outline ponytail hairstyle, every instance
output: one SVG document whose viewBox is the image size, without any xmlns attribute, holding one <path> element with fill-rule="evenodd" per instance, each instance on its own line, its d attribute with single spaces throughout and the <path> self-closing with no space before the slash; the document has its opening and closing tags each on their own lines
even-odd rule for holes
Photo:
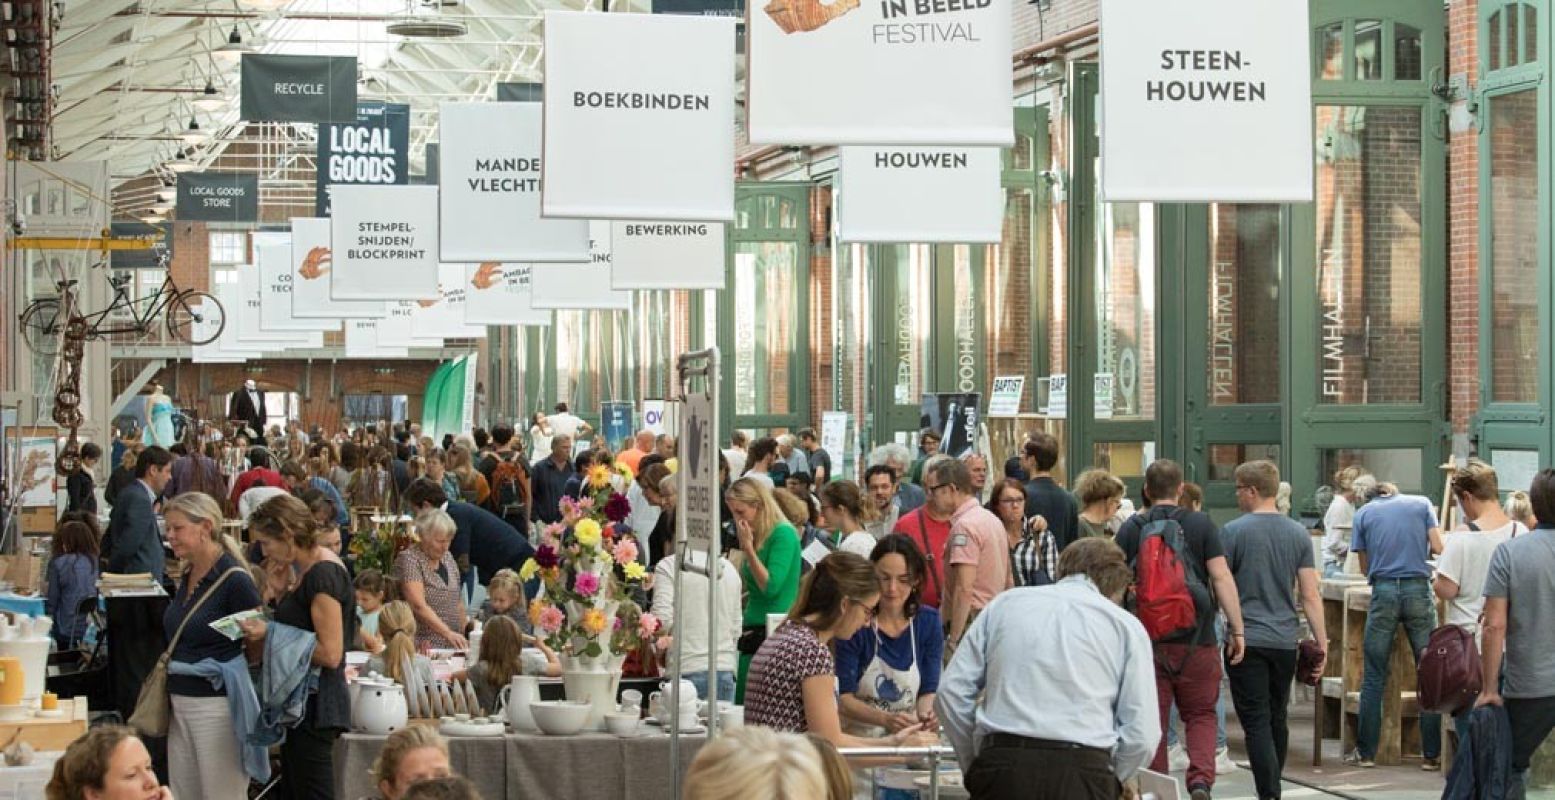
<svg viewBox="0 0 1555 800">
<path fill-rule="evenodd" d="M 226 554 L 230 556 L 241 566 L 247 570 L 248 564 L 241 547 L 231 535 L 225 533 L 223 528 L 224 516 L 218 502 L 207 493 L 192 491 L 181 494 L 166 502 L 163 507 L 163 514 L 176 513 L 195 523 L 210 524 L 210 537 Z"/>
<path fill-rule="evenodd" d="M 411 607 L 405 601 L 394 601 L 383 605 L 379 615 L 379 632 L 386 644 L 383 657 L 386 676 L 405 685 L 404 663 L 408 659 L 413 662 L 416 655 L 415 638 L 417 624 Z"/>
<path fill-rule="evenodd" d="M 499 690 L 510 683 L 512 677 L 522 673 L 522 634 L 518 625 L 511 617 L 501 616 L 490 619 L 483 628 L 479 657 L 480 663 L 486 664 L 485 679 L 489 687 Z"/>
<path fill-rule="evenodd" d="M 879 581 L 872 562 L 854 553 L 838 550 L 823 558 L 803 580 L 796 600 L 788 616 L 789 621 L 799 622 L 819 631 L 831 630 L 842 617 L 845 598 L 860 604 L 880 593 Z"/>
<path fill-rule="evenodd" d="M 874 504 L 865 502 L 858 484 L 851 481 L 835 481 L 826 483 L 821 489 L 820 498 L 824 503 L 845 510 L 861 525 L 875 521 L 878 516 L 878 512 Z"/>
</svg>

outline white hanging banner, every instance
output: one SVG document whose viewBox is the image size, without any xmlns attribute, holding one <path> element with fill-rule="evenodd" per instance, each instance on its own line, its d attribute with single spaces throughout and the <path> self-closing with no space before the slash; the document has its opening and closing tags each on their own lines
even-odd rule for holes
<svg viewBox="0 0 1555 800">
<path fill-rule="evenodd" d="M 400 348 L 387 348 L 379 345 L 377 332 L 379 320 L 373 319 L 354 319 L 345 321 L 344 351 L 347 358 L 401 358 L 408 357 L 408 350 Z"/>
<path fill-rule="evenodd" d="M 1295 203 L 1313 200 L 1311 77 L 1308 8 L 1307 3 L 1234 0 L 1194 0 L 1188 3 L 1164 3 L 1147 0 L 1102 0 L 1100 17 L 1105 36 L 1101 37 L 1102 190 L 1105 201 Z"/>
<path fill-rule="evenodd" d="M 734 72 L 730 63 L 735 51 L 735 20 L 727 18 L 637 14 L 613 14 L 547 10 L 544 21 L 544 146 L 542 204 L 544 216 L 569 218 L 731 221 L 734 213 Z"/>
<path fill-rule="evenodd" d="M 192 345 L 191 360 L 195 363 L 243 363 L 246 359 L 240 356 L 224 354 L 220 349 L 218 339 L 213 339 L 205 345 Z M 210 317 L 197 316 L 201 306 L 197 304 L 190 308 L 197 313 L 192 325 L 192 336 L 197 341 L 207 339 L 218 333 L 216 328 L 217 320 Z"/>
<path fill-rule="evenodd" d="M 723 223 L 708 223 L 617 221 L 612 224 L 611 247 L 611 283 L 613 289 L 680 290 L 724 289 L 725 285 L 725 227 Z"/>
<path fill-rule="evenodd" d="M 336 300 L 331 297 L 330 274 L 332 265 L 331 218 L 292 218 L 291 261 L 294 274 L 292 297 L 292 314 L 294 318 L 320 318 L 331 319 L 374 318 L 382 316 L 386 311 L 382 301 L 358 301 Z"/>
<path fill-rule="evenodd" d="M 521 264 L 503 264 L 495 262 L 465 265 L 468 297 L 465 308 L 465 323 L 473 325 L 523 325 L 550 326 L 552 311 L 535 309 L 532 304 L 532 267 Z"/>
<path fill-rule="evenodd" d="M 581 262 L 588 258 L 588 220 L 540 218 L 541 133 L 541 106 L 537 103 L 486 103 L 442 103 L 440 114 L 439 170 L 441 217 L 440 246 L 444 262 L 506 261 L 511 262 Z"/>
<path fill-rule="evenodd" d="M 632 292 L 612 290 L 612 254 L 611 222 L 595 220 L 590 223 L 591 239 L 591 258 L 587 264 L 538 264 L 533 266 L 531 278 L 531 304 L 534 309 L 580 309 L 631 310 Z"/>
<path fill-rule="evenodd" d="M 486 338 L 486 327 L 467 324 L 465 319 L 468 296 L 467 285 L 465 281 L 465 264 L 439 264 L 439 299 L 431 301 L 417 301 L 413 307 L 411 326 L 412 336 L 418 338 Z"/>
<path fill-rule="evenodd" d="M 223 358 L 256 359 L 263 357 L 263 347 L 248 347 L 240 344 L 240 317 L 243 307 L 238 286 L 231 284 L 219 284 L 212 287 L 213 292 L 222 305 L 226 319 L 224 327 L 214 344 L 218 355 Z"/>
<path fill-rule="evenodd" d="M 431 299 L 437 297 L 438 231 L 438 187 L 417 185 L 338 185 L 332 188 L 332 237 L 331 298 L 338 300 L 402 300 Z"/>
<path fill-rule="evenodd" d="M 238 301 L 235 308 L 223 305 L 229 316 L 228 323 L 237 327 L 237 347 L 243 349 L 261 349 L 268 353 L 300 348 L 317 348 L 322 346 L 322 332 L 266 331 L 261 324 L 263 286 L 257 264 L 245 264 L 237 266 L 238 278 Z"/>
<path fill-rule="evenodd" d="M 416 336 L 412 327 L 418 301 L 397 301 L 389 303 L 386 315 L 378 321 L 377 332 L 377 344 L 381 347 L 397 348 L 428 347 L 441 348 L 444 340 L 440 337 L 426 337 Z"/>
<path fill-rule="evenodd" d="M 752 0 L 748 15 L 748 134 L 752 144 L 974 145 L 1011 146 L 1014 140 L 1010 54 L 1012 50 L 1011 0 L 834 0 Z"/>
<path fill-rule="evenodd" d="M 292 246 L 290 242 L 276 244 L 256 244 L 255 249 L 261 286 L 260 303 L 260 328 L 265 331 L 332 331 L 340 329 L 340 319 L 296 318 L 293 314 L 292 294 L 294 289 L 295 275 L 291 262 Z"/>
<path fill-rule="evenodd" d="M 838 198 L 838 236 L 844 242 L 896 243 L 901 242 L 1000 243 L 1004 218 L 1004 192 L 1001 186 L 1001 154 L 999 148 L 897 147 L 840 147 L 841 191 Z"/>
</svg>

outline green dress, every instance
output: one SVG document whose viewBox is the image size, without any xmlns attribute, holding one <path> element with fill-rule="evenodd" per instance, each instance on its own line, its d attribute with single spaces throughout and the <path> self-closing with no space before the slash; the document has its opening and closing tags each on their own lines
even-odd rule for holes
<svg viewBox="0 0 1555 800">
<path fill-rule="evenodd" d="M 741 576 L 747 592 L 747 601 L 742 620 L 744 626 L 765 625 L 768 614 L 787 613 L 796 600 L 801 576 L 801 551 L 798 533 L 790 523 L 785 521 L 778 524 L 757 554 L 769 574 L 766 590 L 759 588 L 747 564 L 741 566 Z M 743 703 L 746 679 L 752 656 L 741 653 L 738 662 L 735 704 Z"/>
</svg>

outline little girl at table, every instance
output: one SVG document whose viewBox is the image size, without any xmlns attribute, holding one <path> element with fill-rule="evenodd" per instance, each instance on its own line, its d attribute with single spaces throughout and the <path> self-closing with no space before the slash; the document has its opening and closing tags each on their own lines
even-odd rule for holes
<svg viewBox="0 0 1555 800">
<path fill-rule="evenodd" d="M 527 634 L 532 633 L 527 613 L 527 604 L 522 582 L 518 574 L 509 568 L 497 571 L 491 578 L 487 590 L 487 598 L 474 617 L 484 625 L 498 617 L 506 617 L 517 623 L 521 632 Z"/>
<path fill-rule="evenodd" d="M 406 658 L 410 658 L 414 669 L 425 686 L 434 686 L 434 677 L 431 661 L 427 656 L 416 653 L 415 638 L 417 623 L 409 604 L 402 600 L 385 604 L 379 614 L 379 631 L 386 644 L 382 652 L 369 658 L 364 669 L 367 673 L 375 672 L 391 678 L 402 685 L 406 684 L 403 664 Z"/>
<path fill-rule="evenodd" d="M 356 613 L 358 621 L 358 644 L 361 649 L 374 654 L 383 647 L 383 641 L 378 632 L 380 613 L 387 599 L 387 581 L 381 572 L 375 569 L 367 569 L 357 574 L 354 583 L 355 596 L 357 603 Z"/>
<path fill-rule="evenodd" d="M 480 704 L 489 713 L 496 713 L 499 693 L 503 687 L 508 685 L 514 675 L 525 674 L 559 678 L 562 672 L 558 656 L 543 641 L 521 634 L 516 623 L 506 616 L 493 618 L 485 627 L 479 650 L 479 661 L 464 672 L 454 674 L 455 679 L 468 678 L 473 685 Z M 534 642 L 544 657 L 543 665 L 535 659 L 527 658 L 522 646 L 527 642 Z"/>
</svg>

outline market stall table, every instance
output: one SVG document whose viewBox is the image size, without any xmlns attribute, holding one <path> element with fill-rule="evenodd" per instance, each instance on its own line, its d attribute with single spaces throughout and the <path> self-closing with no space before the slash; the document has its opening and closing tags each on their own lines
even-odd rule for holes
<svg viewBox="0 0 1555 800">
<path fill-rule="evenodd" d="M 36 617 L 45 615 L 45 601 L 41 595 L 22 595 L 9 591 L 0 593 L 0 611 L 10 613 Z"/>
<path fill-rule="evenodd" d="M 1329 657 L 1316 699 L 1314 736 L 1340 737 L 1342 751 L 1347 752 L 1354 747 L 1361 685 L 1364 671 L 1364 632 L 1370 605 L 1371 587 L 1362 579 L 1330 578 L 1322 581 L 1321 585 L 1329 647 Z M 1398 765 L 1404 755 L 1418 755 L 1420 751 L 1415 665 L 1408 637 L 1400 629 L 1395 635 L 1383 697 L 1381 734 L 1375 760 L 1378 765 Z M 1321 747 L 1314 746 L 1314 765 L 1319 765 Z"/>
</svg>

